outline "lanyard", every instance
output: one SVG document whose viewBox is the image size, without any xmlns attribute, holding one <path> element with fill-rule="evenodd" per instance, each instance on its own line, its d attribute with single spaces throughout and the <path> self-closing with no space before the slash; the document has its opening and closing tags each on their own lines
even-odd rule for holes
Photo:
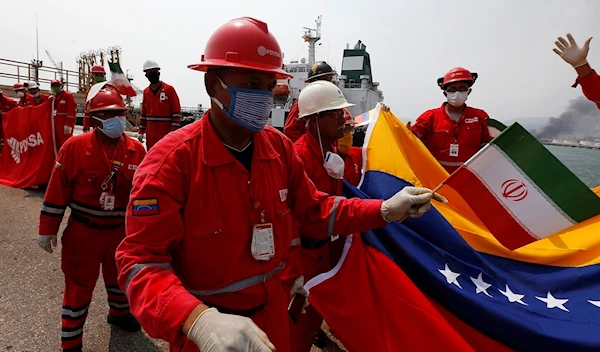
<svg viewBox="0 0 600 352">
<path fill-rule="evenodd" d="M 109 194 L 114 194 L 115 189 L 116 191 L 116 176 L 122 163 L 118 161 L 114 160 L 120 148 L 121 144 L 121 137 L 113 154 L 111 158 L 109 159 L 105 149 L 103 147 L 102 149 L 105 160 L 109 165 L 112 165 L 112 170 L 104 180 L 101 185 L 102 192 L 106 192 L 109 186 L 110 186 Z M 111 182 L 114 178 L 115 182 Z"/>
</svg>

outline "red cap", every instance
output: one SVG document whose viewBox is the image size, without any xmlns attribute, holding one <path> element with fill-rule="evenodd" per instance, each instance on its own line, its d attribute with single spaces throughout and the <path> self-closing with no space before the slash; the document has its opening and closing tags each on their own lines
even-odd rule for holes
<svg viewBox="0 0 600 352">
<path fill-rule="evenodd" d="M 453 82 L 463 81 L 468 83 L 469 87 L 473 85 L 478 76 L 478 73 L 472 73 L 468 70 L 464 68 L 460 67 L 456 67 L 449 70 L 442 78 L 438 78 L 437 82 L 438 86 L 443 89 L 449 84 Z"/>
</svg>

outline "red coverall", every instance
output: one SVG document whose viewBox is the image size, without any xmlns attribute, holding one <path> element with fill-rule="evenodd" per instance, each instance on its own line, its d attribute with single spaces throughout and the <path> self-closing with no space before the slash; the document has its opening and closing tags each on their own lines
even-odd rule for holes
<svg viewBox="0 0 600 352">
<path fill-rule="evenodd" d="M 59 150 L 63 144 L 71 137 L 72 137 L 75 123 L 76 109 L 76 105 L 73 94 L 64 90 L 55 96 L 54 109 L 54 116 L 55 132 L 57 147 Z M 65 131 L 65 127 L 69 127 L 69 131 Z"/>
<path fill-rule="evenodd" d="M 583 94 L 591 101 L 595 103 L 600 110 L 600 75 L 594 70 L 591 74 L 585 77 L 578 77 L 574 87 L 579 83 L 582 87 Z"/>
<path fill-rule="evenodd" d="M 134 172 L 146 153 L 142 144 L 125 136 L 118 147 L 111 150 L 101 143 L 96 131 L 75 137 L 66 142 L 59 152 L 51 178 L 45 195 L 40 218 L 39 235 L 56 235 L 67 206 L 71 207 L 71 215 L 61 240 L 62 244 L 61 266 L 65 277 L 65 288 L 63 297 L 61 345 L 63 349 L 74 348 L 82 344 L 82 331 L 87 315 L 88 309 L 101 265 L 108 296 L 109 314 L 116 317 L 127 315 L 129 311 L 128 300 L 118 286 L 115 253 L 117 246 L 125 236 L 125 208 L 128 204 Z M 116 179 L 109 182 L 116 189 L 114 210 L 103 210 L 99 205 L 103 180 L 118 166 Z"/>
<path fill-rule="evenodd" d="M 294 143 L 301 137 L 306 133 L 306 121 L 303 119 L 298 119 L 299 114 L 298 101 L 297 99 L 293 104 L 289 111 L 287 119 L 284 126 L 284 134 Z"/>
<path fill-rule="evenodd" d="M 294 145 L 296 151 L 305 168 L 306 174 L 318 190 L 332 196 L 342 196 L 342 181 L 329 176 L 323 166 L 323 156 L 319 142 L 308 130 Z M 330 244 L 329 240 L 313 241 L 303 238 L 300 250 L 300 257 L 305 282 L 322 273 L 329 271 L 333 266 L 333 261 L 338 260 L 342 252 L 344 243 L 338 239 Z M 310 350 L 319 332 L 323 318 L 310 305 L 306 310 L 306 314 L 301 315 L 296 323 L 290 322 L 291 348 L 292 352 L 305 352 Z"/>
<path fill-rule="evenodd" d="M 40 96 L 37 98 L 36 98 L 32 96 L 34 100 L 33 105 L 35 106 L 43 104 L 45 102 L 49 99 L 49 95 L 48 94 L 40 93 Z"/>
<path fill-rule="evenodd" d="M 453 172 L 472 156 L 484 145 L 493 139 L 490 135 L 487 125 L 487 121 L 488 115 L 485 111 L 467 106 L 460 119 L 456 121 L 447 114 L 444 103 L 441 107 L 424 112 L 416 121 L 412 128 L 413 133 L 420 139 L 421 139 L 430 152 L 449 173 Z M 450 156 L 450 144 L 459 144 L 458 156 Z"/>
<path fill-rule="evenodd" d="M 18 104 L 19 107 L 34 106 L 35 104 L 35 102 L 33 96 L 28 93 L 25 93 L 25 95 L 23 98 L 19 99 Z"/>
<path fill-rule="evenodd" d="M 346 154 L 339 153 L 343 158 L 345 163 L 344 178 L 346 180 L 351 184 L 356 187 L 360 181 L 362 174 L 362 147 L 352 147 Z"/>
<path fill-rule="evenodd" d="M 292 217 L 302 224 L 302 234 L 325 238 L 329 234 L 346 234 L 386 225 L 380 214 L 381 200 L 362 200 L 331 197 L 317 191 L 306 175 L 301 161 L 294 151 L 292 143 L 274 128 L 268 126 L 253 136 L 253 156 L 250 173 L 226 148 L 218 137 L 207 112 L 200 121 L 170 134 L 149 153 L 137 172 L 127 212 L 127 236 L 116 251 L 120 285 L 129 298 L 132 312 L 150 336 L 168 341 L 172 351 L 198 351 L 198 347 L 181 333 L 182 325 L 194 308 L 201 303 L 219 307 L 221 311 L 250 317 L 269 337 L 279 352 L 289 352 L 288 306 L 290 294 L 283 289 L 279 271 L 287 260 L 292 234 Z M 255 260 L 251 254 L 252 228 L 262 220 L 273 225 L 274 257 L 267 261 Z"/>
<path fill-rule="evenodd" d="M 148 150 L 153 146 L 161 139 L 170 132 L 176 130 L 180 127 L 181 113 L 181 109 L 178 95 L 173 87 L 161 81 L 160 89 L 155 93 L 151 90 L 150 86 L 146 87 L 143 94 L 143 101 L 141 105 L 141 117 L 139 127 L 139 133 L 146 133 L 146 145 Z"/>
<path fill-rule="evenodd" d="M 1 95 L 0 98 L 0 154 L 4 145 L 3 131 L 2 120 L 5 114 L 12 109 L 18 107 L 18 105 L 16 101 L 4 95 Z"/>
</svg>

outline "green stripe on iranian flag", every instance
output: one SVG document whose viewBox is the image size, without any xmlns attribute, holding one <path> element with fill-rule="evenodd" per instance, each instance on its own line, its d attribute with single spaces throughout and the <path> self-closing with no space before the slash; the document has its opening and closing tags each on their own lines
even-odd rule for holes
<svg viewBox="0 0 600 352">
<path fill-rule="evenodd" d="M 540 195 L 546 200 L 546 204 L 552 205 L 563 218 L 576 223 L 583 221 L 600 213 L 600 198 L 596 195 L 575 175 L 565 166 L 536 139 L 518 123 L 514 123 L 504 131 L 489 144 L 511 164 L 513 169 L 518 171 L 522 180 L 527 182 L 533 187 L 527 187 L 527 191 Z M 540 222 L 549 222 L 554 223 L 555 219 L 550 219 L 545 216 L 536 220 Z"/>
</svg>

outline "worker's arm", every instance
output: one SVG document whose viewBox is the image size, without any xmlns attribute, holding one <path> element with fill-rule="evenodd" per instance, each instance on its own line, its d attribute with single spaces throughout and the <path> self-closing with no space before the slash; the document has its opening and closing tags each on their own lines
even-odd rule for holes
<svg viewBox="0 0 600 352">
<path fill-rule="evenodd" d="M 576 70 L 578 74 L 577 82 L 581 85 L 583 93 L 586 97 L 588 99 L 596 104 L 600 110 L 600 76 L 596 71 L 591 68 L 589 64 L 585 64 L 584 66 L 577 67 Z"/>
<path fill-rule="evenodd" d="M 172 116 L 171 131 L 174 131 L 180 128 L 181 120 L 182 116 L 180 102 L 179 98 L 174 88 L 171 87 L 169 99 L 170 109 L 171 107 Z"/>
<path fill-rule="evenodd" d="M 307 123 L 302 119 L 298 119 L 299 111 L 297 101 L 292 106 L 288 114 L 288 116 L 284 126 L 284 133 L 293 143 L 297 141 L 306 131 L 305 123 Z"/>
<path fill-rule="evenodd" d="M 186 202 L 185 189 L 185 178 L 189 173 L 190 162 L 185 162 L 194 152 L 187 150 L 187 145 L 183 144 L 169 155 L 157 150 L 147 155 L 136 171 L 126 216 L 126 229 L 127 235 L 118 248 L 116 254 L 119 284 L 129 299 L 131 312 L 139 321 L 149 335 L 178 345 L 184 336 L 182 330 L 185 322 L 188 329 L 195 319 L 191 315 L 199 315 L 206 307 L 185 289 L 180 280 L 173 272 L 171 251 L 182 241 L 184 234 L 183 219 L 181 210 Z"/>
<path fill-rule="evenodd" d="M 424 142 L 427 138 L 432 127 L 432 123 L 431 123 L 433 115 L 432 111 L 429 110 L 420 115 L 415 122 L 411 127 L 412 131 L 420 140 Z"/>
<path fill-rule="evenodd" d="M 559 36 L 555 42 L 556 47 L 552 50 L 566 62 L 570 64 L 576 71 L 578 75 L 577 82 L 572 86 L 576 87 L 578 83 L 582 85 L 583 92 L 586 97 L 593 102 L 600 108 L 600 78 L 596 72 L 591 68 L 587 60 L 587 56 L 589 52 L 589 48 L 592 37 L 586 39 L 583 45 L 580 47 L 570 33 L 566 33 L 567 40 Z"/>
<path fill-rule="evenodd" d="M 67 113 L 65 125 L 70 127 L 70 134 L 74 133 L 73 132 L 73 129 L 75 125 L 76 107 L 76 103 L 73 95 L 69 93 L 67 100 Z"/>
<path fill-rule="evenodd" d="M 77 166 L 73 162 L 73 158 L 71 154 L 73 150 L 72 145 L 68 140 L 60 150 L 56 159 L 50 180 L 45 193 L 40 216 L 39 229 L 38 234 L 41 236 L 53 236 L 57 235 L 66 208 L 69 204 L 72 196 L 72 186 L 77 173 Z"/>
<path fill-rule="evenodd" d="M 138 129 L 138 133 L 142 134 L 145 133 L 146 127 L 146 122 L 147 124 L 146 117 L 147 111 L 145 95 L 146 95 L 144 90 L 143 99 L 143 100 L 141 104 L 140 115 L 141 113 Z"/>
</svg>

